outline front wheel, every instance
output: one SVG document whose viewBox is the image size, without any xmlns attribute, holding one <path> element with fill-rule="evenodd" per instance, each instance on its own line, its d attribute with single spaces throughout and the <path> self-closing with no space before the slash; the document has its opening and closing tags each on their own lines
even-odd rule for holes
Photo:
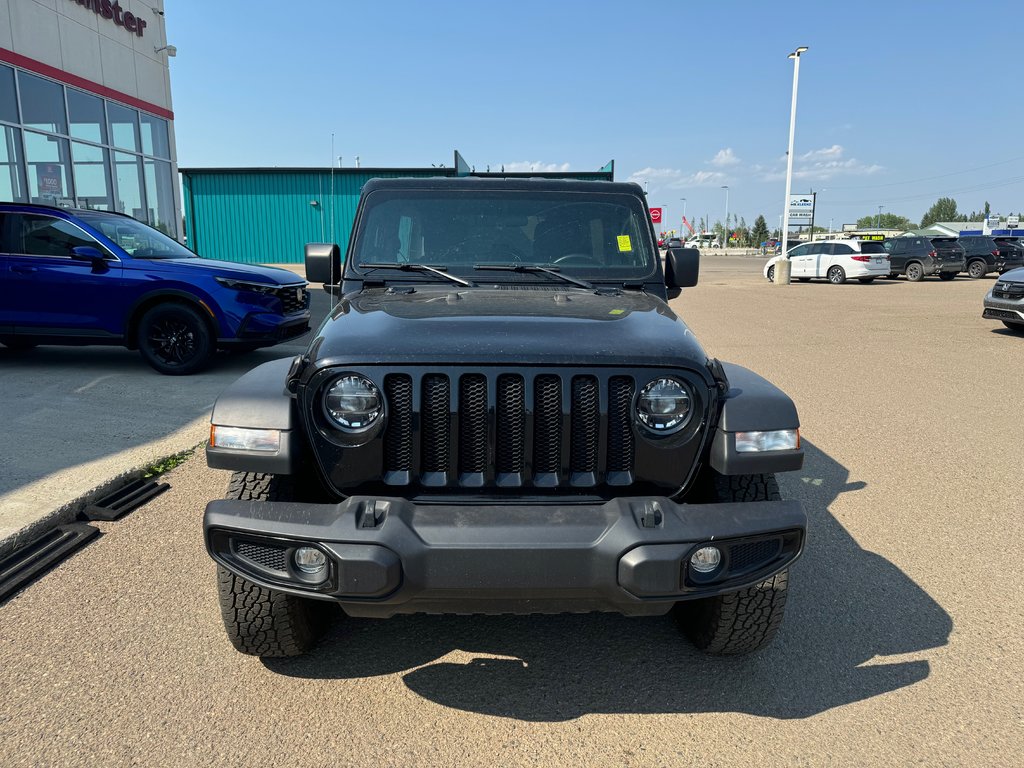
<svg viewBox="0 0 1024 768">
<path fill-rule="evenodd" d="M 924 276 L 924 271 L 922 266 L 917 263 L 912 263 L 907 265 L 906 270 L 906 275 L 909 282 L 920 282 Z"/>
<path fill-rule="evenodd" d="M 157 304 L 145 312 L 139 324 L 137 339 L 139 350 L 143 358 L 157 371 L 166 375 L 188 375 L 197 372 L 207 365 L 213 353 L 214 341 L 206 323 L 196 310 L 182 303 Z"/>
<path fill-rule="evenodd" d="M 949 272 L 940 272 L 939 275 L 940 280 L 947 281 L 952 281 L 955 277 L 955 273 Z"/>
<path fill-rule="evenodd" d="M 329 624 L 333 606 L 329 603 L 307 599 L 262 587 L 218 565 L 217 570 L 218 594 L 223 621 L 228 636 L 236 650 L 246 654 L 267 657 L 295 656 L 312 649 Z M 308 496 L 296 485 L 298 478 L 262 473 L 234 472 L 230 480 L 226 497 L 230 499 L 261 501 L 299 501 Z M 310 488 L 309 492 L 316 493 L 319 488 Z"/>
<path fill-rule="evenodd" d="M 967 273 L 971 279 L 979 279 L 985 276 L 987 272 L 987 267 L 984 261 L 980 260 L 972 260 L 967 267 Z"/>
<path fill-rule="evenodd" d="M 769 282 L 774 282 L 775 267 L 776 266 L 772 265 L 768 267 L 767 274 L 767 278 Z"/>
<path fill-rule="evenodd" d="M 871 277 L 866 277 L 868 278 L 858 278 L 858 281 L 863 284 L 869 284 L 873 282 L 875 278 Z"/>
<path fill-rule="evenodd" d="M 846 274 L 842 267 L 836 265 L 829 268 L 827 272 L 827 278 L 829 282 L 835 285 L 840 285 L 846 283 Z"/>
<path fill-rule="evenodd" d="M 32 341 L 14 336 L 5 336 L 0 338 L 0 344 L 10 349 L 20 351 L 28 350 L 37 346 L 37 343 Z"/>
<path fill-rule="evenodd" d="M 1005 327 L 1010 330 L 1016 333 L 1020 333 L 1024 334 L 1024 323 L 1019 323 L 1004 321 L 1002 321 Z"/>
<path fill-rule="evenodd" d="M 753 652 L 768 644 L 776 635 L 783 620 L 788 590 L 788 571 L 783 571 L 750 587 L 722 595 L 677 603 L 674 610 L 681 630 L 697 648 L 710 654 L 731 655 Z M 702 500 L 722 503 L 779 500 L 781 496 L 775 476 L 771 474 L 725 476 L 709 470 L 700 492 Z"/>
</svg>

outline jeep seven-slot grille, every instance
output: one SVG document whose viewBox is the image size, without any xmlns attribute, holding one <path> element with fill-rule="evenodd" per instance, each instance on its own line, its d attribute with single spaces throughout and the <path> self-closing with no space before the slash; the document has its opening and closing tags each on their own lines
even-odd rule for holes
<svg viewBox="0 0 1024 768">
<path fill-rule="evenodd" d="M 411 482 L 434 487 L 565 487 L 592 487 L 603 482 L 630 484 L 635 458 L 632 411 L 635 383 L 631 376 L 560 375 L 548 373 L 529 375 L 498 371 L 491 373 L 472 372 L 454 376 L 432 373 L 416 376 L 390 373 L 383 383 L 390 416 L 384 435 L 384 475 L 388 484 L 403 485 Z"/>
</svg>

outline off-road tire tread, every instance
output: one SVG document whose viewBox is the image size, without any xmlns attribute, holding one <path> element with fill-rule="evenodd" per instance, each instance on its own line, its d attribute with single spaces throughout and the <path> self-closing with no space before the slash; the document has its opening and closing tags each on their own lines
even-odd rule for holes
<svg viewBox="0 0 1024 768">
<path fill-rule="evenodd" d="M 299 655 L 311 649 L 327 627 L 331 605 L 264 588 L 217 565 L 218 592 L 222 616 L 227 634 L 233 645 L 239 652 L 265 657 L 278 657 Z M 295 500 L 294 481 L 291 476 L 248 472 L 234 472 L 229 482 L 226 497 L 239 500 L 286 501 Z"/>
<path fill-rule="evenodd" d="M 682 630 L 698 649 L 714 655 L 733 655 L 749 653 L 758 650 L 772 641 L 782 624 L 788 589 L 788 571 L 783 571 L 770 578 L 744 589 L 722 595 L 677 603 L 676 616 Z M 708 486 L 715 500 L 721 502 L 746 502 L 780 500 L 781 496 L 776 478 L 773 474 L 760 474 L 727 476 L 711 471 Z"/>
</svg>

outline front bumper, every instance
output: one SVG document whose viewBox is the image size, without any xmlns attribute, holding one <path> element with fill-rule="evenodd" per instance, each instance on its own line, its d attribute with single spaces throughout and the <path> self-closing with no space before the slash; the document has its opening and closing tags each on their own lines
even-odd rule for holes
<svg viewBox="0 0 1024 768">
<path fill-rule="evenodd" d="M 351 497 L 337 504 L 315 504 L 221 500 L 207 504 L 203 528 L 208 552 L 220 564 L 244 578 L 273 590 L 339 602 L 350 615 L 386 617 L 399 613 L 535 613 L 609 611 L 632 615 L 660 615 L 678 601 L 735 591 L 782 571 L 800 555 L 805 540 L 806 516 L 799 501 L 783 501 L 689 505 L 658 497 L 632 497 L 591 504 L 419 504 L 400 498 Z M 295 568 L 291 555 L 298 546 L 318 546 L 329 558 L 327 577 L 315 582 Z M 722 562 L 717 572 L 704 577 L 687 567 L 691 553 L 710 543 L 721 549 Z"/>
<path fill-rule="evenodd" d="M 983 301 L 983 318 L 999 320 L 1024 324 L 1024 299 L 1006 299 L 994 298 L 990 291 Z"/>
<path fill-rule="evenodd" d="M 289 315 L 284 315 L 269 313 L 252 313 L 246 316 L 235 336 L 218 340 L 218 345 L 223 347 L 238 346 L 271 346 L 302 335 L 309 330 L 310 312 L 306 311 Z"/>
</svg>

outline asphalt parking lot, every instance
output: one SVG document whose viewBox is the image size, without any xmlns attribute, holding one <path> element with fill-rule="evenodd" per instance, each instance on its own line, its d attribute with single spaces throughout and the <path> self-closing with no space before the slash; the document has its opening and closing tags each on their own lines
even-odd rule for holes
<svg viewBox="0 0 1024 768">
<path fill-rule="evenodd" d="M 811 520 L 806 554 L 793 570 L 786 624 L 773 645 L 754 656 L 724 659 L 701 656 L 680 639 L 670 618 L 636 619 L 599 615 L 540 617 L 410 617 L 340 622 L 316 651 L 302 659 L 262 661 L 233 652 L 219 620 L 212 563 L 203 550 L 200 521 L 205 502 L 223 494 L 228 474 L 209 470 L 199 455 L 165 476 L 172 489 L 118 523 L 102 524 L 103 536 L 0 607 L 0 765 L 158 765 L 303 763 L 349 765 L 904 765 L 1018 765 L 1024 745 L 1024 650 L 1022 498 L 1020 378 L 1024 365 L 1024 339 L 981 317 L 981 299 L 995 279 L 875 283 L 768 285 L 759 274 L 763 259 L 717 256 L 703 259 L 701 284 L 672 302 L 711 355 L 750 367 L 788 391 L 799 407 L 807 456 L 804 470 L 779 476 L 783 497 L 802 499 Z M 39 351 L 29 373 L 69 375 L 77 359 L 87 371 L 79 397 L 101 397 L 114 417 L 120 404 L 150 400 L 154 392 L 178 392 L 183 415 L 167 416 L 160 435 L 195 420 L 229 378 L 276 351 L 230 361 L 206 376 L 174 381 L 151 374 L 131 352 Z M 40 449 L 39 483 L 67 449 L 78 463 L 91 461 L 88 445 L 56 440 Z M 79 409 L 64 391 L 57 407 L 36 425 L 72 425 Z M 23 414 L 8 402 L 0 419 Z M 5 458 L 19 445 L 5 435 Z M 136 447 L 151 438 L 124 435 Z"/>
</svg>

